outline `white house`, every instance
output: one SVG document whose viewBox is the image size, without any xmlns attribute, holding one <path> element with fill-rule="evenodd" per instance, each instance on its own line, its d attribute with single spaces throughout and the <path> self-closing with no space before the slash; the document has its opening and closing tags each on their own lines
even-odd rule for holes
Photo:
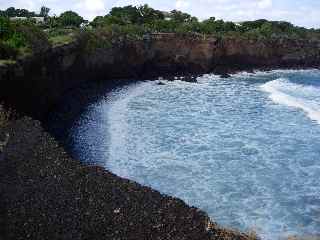
<svg viewBox="0 0 320 240">
<path fill-rule="evenodd" d="M 44 23 L 45 23 L 45 18 L 43 17 L 32 17 L 29 19 L 34 19 L 37 24 Z M 20 21 L 27 20 L 30 18 L 24 17 L 11 17 L 10 20 L 13 21 Z"/>
<path fill-rule="evenodd" d="M 35 19 L 36 23 L 45 23 L 45 18 L 43 17 L 32 17 L 32 19 Z"/>
<path fill-rule="evenodd" d="M 10 17 L 10 20 L 13 21 L 27 20 L 27 17 Z"/>
</svg>

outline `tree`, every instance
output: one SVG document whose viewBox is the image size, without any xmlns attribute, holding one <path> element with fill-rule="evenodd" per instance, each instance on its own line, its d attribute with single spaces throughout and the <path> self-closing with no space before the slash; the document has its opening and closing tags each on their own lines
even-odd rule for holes
<svg viewBox="0 0 320 240">
<path fill-rule="evenodd" d="M 164 14 L 162 12 L 149 7 L 146 3 L 145 5 L 138 7 L 138 11 L 140 16 L 140 24 L 145 24 L 152 23 L 159 20 L 164 20 L 165 18 Z"/>
<path fill-rule="evenodd" d="M 274 33 L 273 24 L 271 22 L 267 22 L 263 24 L 259 29 L 260 33 L 265 36 L 268 37 L 272 37 L 270 36 Z"/>
<path fill-rule="evenodd" d="M 105 18 L 101 16 L 98 16 L 94 18 L 94 19 L 90 24 L 94 27 L 99 27 L 104 25 L 105 23 Z"/>
<path fill-rule="evenodd" d="M 172 11 L 171 12 L 171 19 L 176 22 L 178 23 L 182 23 L 195 22 L 199 20 L 195 17 L 192 17 L 192 16 L 186 13 L 181 12 L 181 11 L 174 10 Z"/>
<path fill-rule="evenodd" d="M 136 24 L 141 25 L 146 24 L 150 24 L 156 21 L 163 20 L 164 18 L 164 14 L 160 11 L 153 9 L 146 4 L 138 7 L 130 5 L 123 7 L 116 7 L 112 8 L 109 14 L 105 16 L 106 23 L 111 24 L 127 25 L 128 24 Z"/>
<path fill-rule="evenodd" d="M 25 17 L 29 18 L 30 17 L 34 17 L 36 16 L 35 12 L 31 12 L 25 9 L 16 9 L 13 7 L 11 7 L 7 9 L 6 10 L 1 12 L 1 16 L 10 17 L 8 18 L 13 17 Z"/>
<path fill-rule="evenodd" d="M 175 32 L 176 29 L 178 25 L 177 23 L 171 20 L 157 20 L 151 24 L 151 29 L 156 32 Z"/>
<path fill-rule="evenodd" d="M 84 19 L 76 13 L 72 11 L 67 11 L 63 13 L 62 13 L 59 18 L 59 23 L 63 26 L 72 26 L 79 27 L 84 21 Z"/>
<path fill-rule="evenodd" d="M 268 23 L 268 20 L 264 19 L 258 19 L 260 20 L 250 21 L 246 21 L 242 23 L 243 32 L 244 31 L 250 31 L 252 30 L 261 28 L 263 24 Z"/>
<path fill-rule="evenodd" d="M 224 32 L 227 32 L 236 31 L 237 27 L 236 26 L 233 22 L 227 21 L 229 22 L 225 22 L 224 25 Z"/>
<path fill-rule="evenodd" d="M 53 28 L 57 28 L 59 25 L 59 18 L 55 15 L 51 17 L 49 16 L 47 17 L 46 24 L 49 26 L 47 27 Z"/>
<path fill-rule="evenodd" d="M 121 7 L 116 7 L 112 8 L 110 12 L 106 17 L 111 17 L 111 19 L 118 22 L 118 24 L 124 25 L 129 24 L 137 24 L 141 22 L 141 16 L 139 12 L 137 7 L 130 5 L 129 6 Z"/>
<path fill-rule="evenodd" d="M 40 12 L 40 16 L 43 17 L 47 18 L 49 14 L 50 10 L 50 8 L 43 6 L 42 5 Z"/>
<path fill-rule="evenodd" d="M 17 17 L 16 11 L 14 7 L 12 7 L 8 8 L 5 12 L 6 16 L 9 17 Z"/>
</svg>

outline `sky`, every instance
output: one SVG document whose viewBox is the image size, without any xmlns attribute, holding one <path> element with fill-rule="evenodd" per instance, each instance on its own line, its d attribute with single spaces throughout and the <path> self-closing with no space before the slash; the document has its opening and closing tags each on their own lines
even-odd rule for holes
<svg viewBox="0 0 320 240">
<path fill-rule="evenodd" d="M 67 10 L 72 10 L 77 12 L 86 19 L 91 20 L 96 16 L 103 16 L 107 14 L 112 7 L 118 6 L 147 4 L 156 9 L 167 11 L 177 9 L 188 13 L 197 17 L 201 20 L 214 16 L 219 19 L 237 22 L 247 20 L 252 20 L 265 18 L 271 20 L 283 20 L 291 22 L 296 25 L 311 28 L 320 28 L 320 0 L 0 0 L 0 9 L 5 9 L 12 6 L 16 8 L 23 8 L 34 11 L 38 11 L 43 4 L 51 9 L 51 14 L 59 14 Z"/>
</svg>

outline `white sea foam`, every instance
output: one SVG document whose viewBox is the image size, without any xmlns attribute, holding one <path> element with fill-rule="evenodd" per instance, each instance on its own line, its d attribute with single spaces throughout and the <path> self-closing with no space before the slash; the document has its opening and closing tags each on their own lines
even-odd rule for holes
<svg viewBox="0 0 320 240">
<path fill-rule="evenodd" d="M 266 92 L 270 93 L 270 98 L 276 103 L 300 109 L 304 111 L 311 120 L 317 121 L 320 125 L 320 88 L 312 86 L 307 86 L 300 84 L 296 84 L 291 82 L 287 79 L 284 78 L 280 78 L 269 82 L 261 86 L 261 89 Z"/>
<path fill-rule="evenodd" d="M 107 159 L 111 159 L 114 161 L 106 163 L 108 166 L 108 168 L 113 168 L 112 164 L 118 161 L 118 164 L 125 164 L 128 160 L 129 155 L 119 153 L 127 152 L 128 125 L 127 121 L 128 119 L 126 115 L 128 114 L 128 104 L 135 98 L 144 93 L 144 92 L 150 85 L 149 81 L 144 83 L 140 83 L 136 85 L 132 85 L 114 92 L 109 102 L 109 106 L 108 112 L 104 114 L 108 118 L 109 126 L 109 151 Z M 128 169 L 125 167 L 118 167 L 116 173 L 123 177 L 130 177 Z"/>
<path fill-rule="evenodd" d="M 295 74 L 299 73 L 304 74 L 314 74 L 318 75 L 319 74 L 319 70 L 315 69 L 299 70 L 279 69 L 276 70 L 265 71 L 261 71 L 259 70 L 252 72 L 248 72 L 244 71 L 231 74 L 229 75 L 233 78 L 240 79 L 248 79 L 252 78 L 263 77 L 278 76 L 290 74 Z"/>
</svg>

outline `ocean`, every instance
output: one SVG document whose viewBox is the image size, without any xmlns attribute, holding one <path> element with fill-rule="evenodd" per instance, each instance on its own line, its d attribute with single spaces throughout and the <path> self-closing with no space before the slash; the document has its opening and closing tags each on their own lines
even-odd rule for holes
<svg viewBox="0 0 320 240">
<path fill-rule="evenodd" d="M 267 72 L 243 73 L 234 74 L 226 79 L 210 73 L 197 78 L 197 83 L 191 83 L 178 80 L 174 81 L 161 80 L 161 85 L 154 81 L 144 81 L 119 88 L 107 93 L 98 100 L 90 104 L 68 131 L 72 152 L 78 159 L 103 166 L 114 173 L 155 189 L 163 193 L 180 198 L 190 205 L 195 206 L 207 212 L 214 221 L 221 225 L 246 231 L 255 231 L 264 239 L 277 239 L 295 235 L 301 236 L 320 235 L 320 70 L 275 70 Z"/>
</svg>

